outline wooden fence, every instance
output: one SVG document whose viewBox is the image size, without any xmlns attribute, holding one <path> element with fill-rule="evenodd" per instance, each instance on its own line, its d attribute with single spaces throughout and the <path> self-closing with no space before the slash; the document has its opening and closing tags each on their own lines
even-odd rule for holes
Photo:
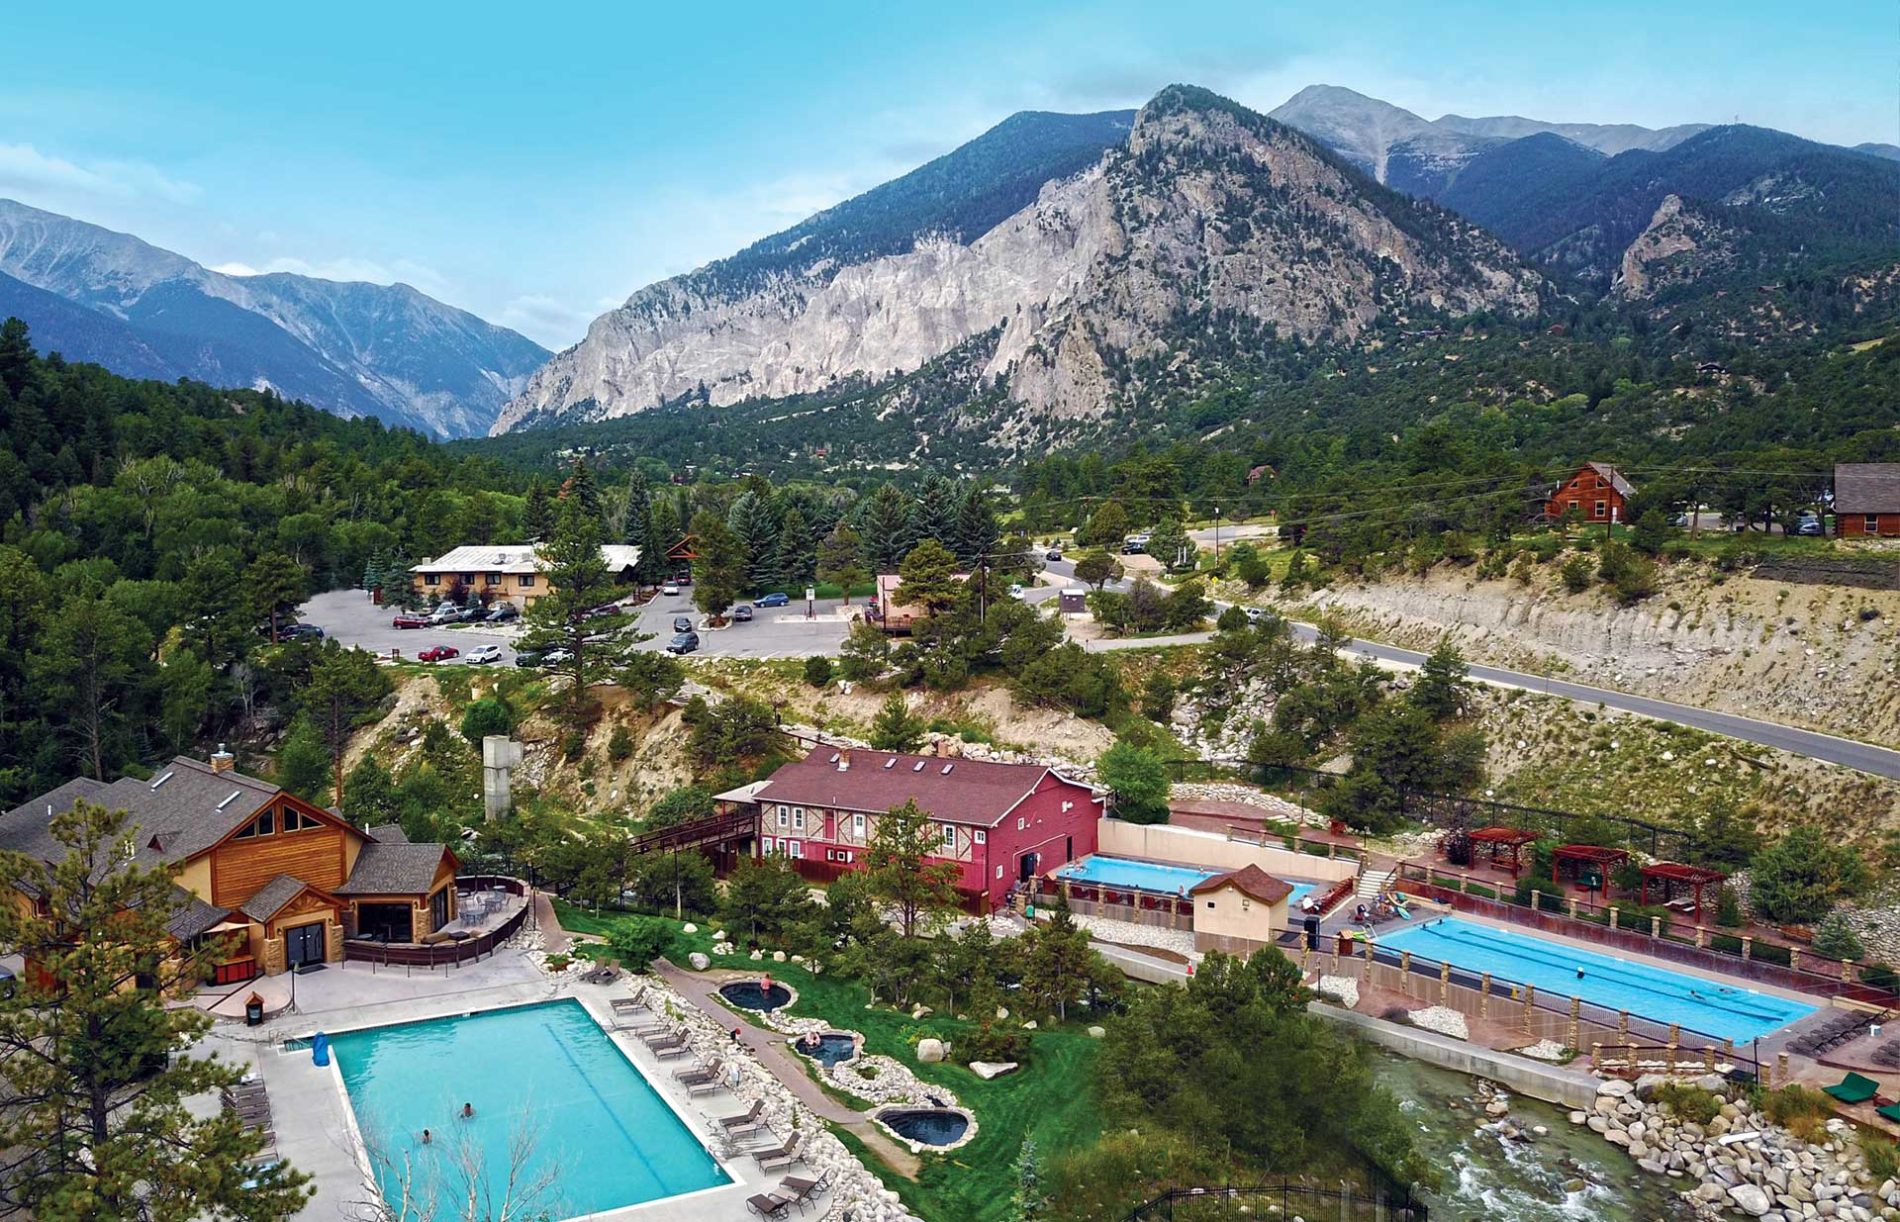
<svg viewBox="0 0 1900 1222">
<path fill-rule="evenodd" d="M 533 904 L 529 886 L 519 879 L 502 876 L 480 875 L 459 877 L 457 881 L 474 890 L 500 890 L 527 898 L 527 902 L 495 928 L 469 938 L 432 944 L 392 944 L 362 939 L 347 939 L 344 944 L 344 961 L 369 963 L 373 970 L 386 967 L 404 968 L 449 966 L 457 967 L 493 954 L 498 947 L 518 932 L 530 914 Z"/>
</svg>

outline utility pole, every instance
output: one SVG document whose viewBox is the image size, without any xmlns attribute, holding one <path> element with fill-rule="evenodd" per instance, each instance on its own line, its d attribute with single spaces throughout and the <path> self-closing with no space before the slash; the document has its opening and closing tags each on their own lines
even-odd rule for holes
<svg viewBox="0 0 1900 1222">
<path fill-rule="evenodd" d="M 1214 523 L 1214 558 L 1215 566 L 1218 570 L 1220 560 L 1220 527 L 1221 511 L 1219 507 L 1215 506 L 1213 511 Z"/>
</svg>

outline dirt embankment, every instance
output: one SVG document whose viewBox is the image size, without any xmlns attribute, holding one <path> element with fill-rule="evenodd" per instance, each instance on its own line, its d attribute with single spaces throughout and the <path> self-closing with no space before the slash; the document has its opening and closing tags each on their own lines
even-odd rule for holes
<svg viewBox="0 0 1900 1222">
<path fill-rule="evenodd" d="M 1704 566 L 1666 567 L 1658 594 L 1633 606 L 1620 606 L 1600 588 L 1574 595 L 1563 589 L 1551 565 L 1538 569 L 1529 585 L 1514 578 L 1477 581 L 1471 570 L 1440 567 L 1424 577 L 1391 577 L 1375 583 L 1341 584 L 1296 600 L 1303 612 L 1334 611 L 1365 636 L 1425 650 L 1449 633 L 1469 660 L 1559 676 L 1590 684 L 1794 724 L 1891 746 L 1900 745 L 1900 592 L 1774 582 L 1733 574 L 1718 583 Z"/>
</svg>

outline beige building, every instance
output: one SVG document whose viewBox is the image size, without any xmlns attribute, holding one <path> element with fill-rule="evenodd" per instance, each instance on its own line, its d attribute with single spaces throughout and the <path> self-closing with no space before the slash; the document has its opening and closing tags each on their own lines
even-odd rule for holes
<svg viewBox="0 0 1900 1222">
<path fill-rule="evenodd" d="M 1195 947 L 1200 952 L 1215 951 L 1244 955 L 1272 943 L 1276 934 L 1288 928 L 1288 901 L 1294 886 L 1251 864 L 1207 879 L 1190 889 Z"/>
<path fill-rule="evenodd" d="M 507 600 L 523 611 L 550 588 L 545 574 L 546 564 L 534 545 L 464 545 L 411 569 L 413 587 L 424 602 L 430 605 L 446 600 L 464 604 L 471 593 L 487 606 Z M 602 557 L 615 581 L 631 585 L 642 550 L 634 545 L 602 545 Z"/>
</svg>

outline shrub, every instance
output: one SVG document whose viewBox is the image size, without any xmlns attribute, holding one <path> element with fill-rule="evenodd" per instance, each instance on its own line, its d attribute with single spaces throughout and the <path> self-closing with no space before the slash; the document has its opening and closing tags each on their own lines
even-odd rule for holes
<svg viewBox="0 0 1900 1222">
<path fill-rule="evenodd" d="M 1853 847 L 1835 843 L 1814 827 L 1794 827 L 1775 843 L 1757 854 L 1752 863 L 1750 901 L 1758 917 L 1781 924 L 1799 924 L 1821 920 L 1833 907 L 1835 902 L 1861 889 L 1867 882 L 1867 867 Z"/>
<path fill-rule="evenodd" d="M 1717 924 L 1724 927 L 1735 928 L 1744 925 L 1744 918 L 1738 893 L 1734 887 L 1725 884 L 1721 887 L 1718 897 L 1716 919 Z"/>
<path fill-rule="evenodd" d="M 674 928 L 667 922 L 652 918 L 633 918 L 619 922 L 608 935 L 607 947 L 625 969 L 635 972 L 646 972 L 652 962 L 664 955 L 674 940 Z"/>
<path fill-rule="evenodd" d="M 624 724 L 616 724 L 610 737 L 607 749 L 609 760 L 620 764 L 632 756 L 634 745 L 632 735 Z"/>
<path fill-rule="evenodd" d="M 1565 561 L 1561 569 L 1561 577 L 1566 590 L 1573 594 L 1579 594 L 1589 589 L 1592 583 L 1594 566 L 1588 557 L 1581 555 L 1576 555 Z"/>
<path fill-rule="evenodd" d="M 505 699 L 497 695 L 482 698 L 467 705 L 460 722 L 460 732 L 465 739 L 479 749 L 484 738 L 491 735 L 505 736 L 511 733 L 515 725 L 514 711 Z"/>
<path fill-rule="evenodd" d="M 1672 1081 L 1663 1083 L 1656 1088 L 1654 1099 L 1683 1121 L 1707 1126 L 1719 1113 L 1724 1100 L 1713 1092 L 1692 1084 Z"/>
<path fill-rule="evenodd" d="M 1832 1100 L 1820 1090 L 1798 1084 L 1791 1084 L 1763 1094 L 1761 1101 L 1762 1114 L 1770 1121 L 1805 1141 L 1813 1142 L 1825 1140 L 1825 1121 L 1833 1114 Z"/>
<path fill-rule="evenodd" d="M 1876 988 L 1882 989 L 1890 993 L 1900 994 L 1900 971 L 1884 963 L 1875 963 L 1863 967 L 1861 973 L 1864 982 Z"/>
<path fill-rule="evenodd" d="M 1858 960 L 1865 954 L 1864 948 L 1855 931 L 1840 911 L 1836 910 L 1828 915 L 1815 930 L 1812 946 L 1816 953 L 1831 959 L 1844 960 Z"/>
<path fill-rule="evenodd" d="M 833 664 L 827 656 L 817 655 L 807 659 L 803 668 L 804 681 L 813 688 L 821 689 L 829 685 L 833 676 Z"/>
<path fill-rule="evenodd" d="M 1877 1183 L 1900 1178 L 1900 1146 L 1869 1130 L 1862 1130 L 1858 1138 L 1861 1150 L 1870 1179 Z"/>
<path fill-rule="evenodd" d="M 1168 798 L 1171 782 L 1166 766 L 1154 753 L 1125 741 L 1117 741 L 1098 760 L 1098 776 L 1115 795 L 1115 814 L 1124 820 L 1140 823 L 1162 823 L 1168 819 Z"/>
</svg>

